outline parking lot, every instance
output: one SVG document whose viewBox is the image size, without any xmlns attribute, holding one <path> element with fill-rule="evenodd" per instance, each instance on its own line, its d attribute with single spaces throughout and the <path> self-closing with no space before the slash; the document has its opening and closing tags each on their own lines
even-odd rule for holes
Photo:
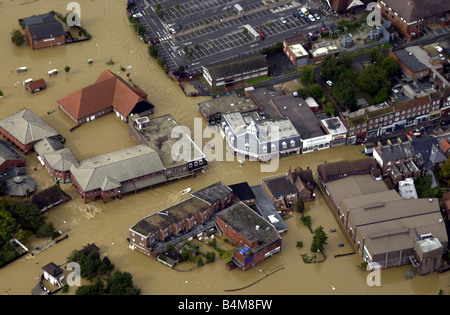
<svg viewBox="0 0 450 315">
<path fill-rule="evenodd" d="M 328 25 L 332 23 L 331 19 L 321 15 L 321 19 L 311 22 L 293 15 L 298 13 L 302 7 L 306 7 L 313 13 L 321 13 L 308 2 L 286 1 L 280 1 L 267 4 L 262 0 L 243 0 L 238 2 L 245 12 L 238 12 L 234 5 L 238 1 L 214 0 L 203 0 L 197 1 L 189 0 L 181 1 L 137 0 L 138 6 L 141 15 L 140 22 L 147 30 L 148 36 L 159 40 L 158 45 L 160 56 L 165 59 L 166 64 L 171 71 L 176 72 L 181 66 L 188 75 L 202 72 L 200 66 L 261 50 L 262 48 L 272 46 L 286 38 L 297 33 L 307 33 L 312 30 L 317 30 L 323 25 Z M 258 32 L 263 33 L 264 39 L 255 38 L 249 33 L 244 32 L 244 25 L 249 25 Z M 157 9 L 157 3 L 161 4 L 160 10 Z M 279 18 L 284 18 L 283 22 Z"/>
</svg>

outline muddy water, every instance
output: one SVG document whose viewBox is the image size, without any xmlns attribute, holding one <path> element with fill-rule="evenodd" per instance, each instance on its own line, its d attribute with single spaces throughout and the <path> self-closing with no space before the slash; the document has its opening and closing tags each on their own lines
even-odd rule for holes
<svg viewBox="0 0 450 315">
<path fill-rule="evenodd" d="M 233 293 L 244 294 L 437 294 L 440 288 L 449 293 L 450 274 L 434 274 L 409 280 L 404 278 L 411 267 L 396 268 L 381 272 L 381 287 L 370 287 L 366 285 L 367 272 L 358 271 L 356 267 L 362 260 L 357 254 L 334 259 L 335 254 L 349 253 L 352 249 L 320 194 L 317 200 L 307 205 L 307 214 L 311 215 L 314 227 L 322 225 L 326 231 L 337 227 L 338 233 L 328 233 L 329 239 L 325 251 L 327 259 L 323 264 L 304 264 L 299 254 L 307 253 L 312 236 L 295 214 L 286 220 L 289 230 L 283 237 L 282 252 L 265 261 L 252 270 L 245 272 L 238 270 L 228 271 L 220 260 L 191 272 L 178 272 L 129 249 L 127 241 L 128 229 L 143 217 L 184 199 L 179 192 L 187 187 L 197 190 L 220 180 L 229 185 L 246 180 L 251 185 L 257 185 L 267 173 L 260 173 L 260 165 L 247 162 L 241 167 L 237 161 L 211 163 L 205 174 L 200 173 L 195 179 L 189 178 L 126 196 L 121 200 L 113 200 L 106 204 L 95 202 L 85 205 L 75 190 L 69 184 L 62 187 L 73 197 L 72 201 L 50 211 L 48 217 L 59 230 L 69 234 L 69 238 L 33 257 L 26 256 L 0 270 L 0 294 L 29 294 L 42 271 L 41 267 L 52 261 L 58 264 L 63 263 L 70 252 L 88 242 L 95 242 L 119 269 L 131 272 L 137 285 L 146 294 L 225 294 L 224 290 L 244 287 L 281 266 L 285 268 L 255 285 Z M 130 66 L 131 79 L 149 94 L 149 100 L 156 105 L 156 115 L 171 113 L 180 124 L 193 128 L 194 118 L 198 118 L 197 103 L 205 99 L 185 97 L 175 83 L 165 76 L 159 66 L 148 57 L 145 45 L 138 41 L 134 32 L 127 24 L 122 1 L 80 1 L 82 12 L 82 24 L 94 37 L 88 42 L 34 51 L 27 46 L 18 48 L 10 44 L 9 32 L 18 27 L 17 19 L 54 10 L 65 13 L 67 1 L 43 0 L 32 1 L 0 1 L 0 53 L 0 88 L 6 96 L 0 102 L 0 117 L 6 117 L 26 107 L 30 108 L 67 138 L 67 145 L 79 160 L 135 145 L 128 134 L 127 126 L 111 114 L 70 132 L 74 124 L 57 108 L 56 100 L 86 85 L 93 83 L 102 70 L 108 69 L 121 74 L 120 67 Z M 314 171 L 319 163 L 362 157 L 359 146 L 336 148 L 281 160 L 277 173 L 284 173 L 291 167 L 311 167 Z M 46 76 L 47 71 L 54 68 L 61 70 L 58 75 L 48 80 L 48 89 L 33 96 L 24 91 L 20 82 L 30 77 L 36 79 Z M 38 182 L 39 190 L 53 185 L 45 170 L 38 162 L 34 154 L 29 154 L 27 170 Z M 14 69 L 24 65 L 30 69 L 27 73 L 17 74 Z M 297 241 L 304 241 L 303 249 L 296 248 Z M 114 67 L 104 64 L 111 58 L 115 63 Z M 68 74 L 62 70 L 67 64 L 72 68 Z M 34 244 L 41 244 L 46 240 L 35 240 Z M 93 58 L 95 63 L 88 65 L 87 60 Z"/>
</svg>

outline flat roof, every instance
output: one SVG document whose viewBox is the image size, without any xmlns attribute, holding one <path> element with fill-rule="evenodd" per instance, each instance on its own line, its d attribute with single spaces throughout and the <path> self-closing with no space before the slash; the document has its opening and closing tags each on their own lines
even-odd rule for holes
<svg viewBox="0 0 450 315">
<path fill-rule="evenodd" d="M 272 102 L 282 115 L 288 117 L 292 122 L 297 131 L 299 132 L 302 139 L 307 139 L 325 135 L 326 134 L 321 127 L 320 122 L 310 108 L 304 99 L 300 97 L 295 97 L 292 95 L 285 95 L 272 98 Z"/>
<path fill-rule="evenodd" d="M 218 182 L 214 184 L 200 190 L 192 194 L 194 196 L 209 203 L 209 204 L 213 204 L 219 200 L 226 198 L 228 195 L 232 193 L 232 189 L 221 182 Z"/>
<path fill-rule="evenodd" d="M 135 129 L 142 137 L 148 146 L 157 152 L 163 164 L 167 168 L 171 168 L 183 165 L 193 160 L 206 157 L 205 156 L 202 151 L 170 114 L 159 117 L 150 119 L 145 119 L 141 129 L 135 127 Z M 181 147 L 182 143 L 184 148 L 190 147 L 190 155 L 186 152 L 177 151 L 172 152 L 172 150 L 176 150 L 177 147 Z M 143 116 L 138 118 L 134 119 L 134 121 L 142 120 Z M 172 133 L 176 134 L 179 138 L 173 138 Z"/>
<path fill-rule="evenodd" d="M 289 45 L 289 48 L 294 55 L 296 56 L 294 57 L 299 57 L 308 56 L 308 53 L 303 46 L 304 45 L 298 44 L 292 44 L 294 45 Z"/>
<path fill-rule="evenodd" d="M 234 94 L 224 96 L 215 98 L 210 100 L 199 103 L 198 105 L 200 109 L 205 115 L 209 116 L 214 114 L 219 113 L 225 114 L 235 112 L 247 112 L 251 111 L 258 110 L 258 106 L 253 103 L 247 96 L 241 97 Z"/>
<path fill-rule="evenodd" d="M 246 92 L 249 97 L 260 107 L 263 112 L 261 115 L 268 119 L 272 119 L 279 118 L 282 116 L 278 110 L 270 103 L 272 97 L 278 96 L 278 93 L 272 90 L 265 88 L 260 88 L 252 90 Z"/>
<path fill-rule="evenodd" d="M 358 175 L 350 176 L 337 180 L 326 183 L 328 189 L 332 195 L 334 200 L 338 202 L 343 199 L 373 193 L 387 191 L 388 189 L 386 185 L 383 181 L 377 181 L 373 179 L 371 175 L 366 174 L 364 175 Z"/>
<path fill-rule="evenodd" d="M 417 72 L 429 69 L 426 65 L 417 58 L 413 52 L 405 48 L 406 49 L 397 50 L 393 51 L 393 52 L 405 66 L 413 72 Z"/>
<path fill-rule="evenodd" d="M 258 245 L 252 249 L 254 253 L 281 239 L 281 237 L 273 225 L 267 221 L 253 210 L 241 202 L 234 205 L 218 213 L 217 216 L 233 227 L 233 229 L 251 241 L 258 240 Z"/>
<path fill-rule="evenodd" d="M 346 133 L 347 131 L 346 127 L 345 126 L 338 117 L 334 117 L 330 118 L 321 120 L 321 122 L 324 127 L 329 134 L 335 134 Z"/>
<path fill-rule="evenodd" d="M 146 236 L 160 229 L 164 230 L 167 226 L 173 223 L 177 223 L 186 218 L 188 218 L 206 208 L 209 208 L 210 204 L 198 198 L 194 197 L 190 197 L 190 198 L 169 207 L 156 213 L 150 215 L 142 219 L 131 228 L 131 230 Z"/>
</svg>

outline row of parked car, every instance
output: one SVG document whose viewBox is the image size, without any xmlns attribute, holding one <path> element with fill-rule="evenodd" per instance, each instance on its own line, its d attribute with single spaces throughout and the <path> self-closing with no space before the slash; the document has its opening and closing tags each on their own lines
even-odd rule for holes
<svg viewBox="0 0 450 315">
<path fill-rule="evenodd" d="M 315 13 L 314 14 L 305 9 L 306 10 L 300 11 L 297 13 L 293 13 L 293 17 L 299 20 L 303 18 L 307 23 L 314 22 L 320 20 L 321 20 L 321 18 L 319 14 Z"/>
</svg>

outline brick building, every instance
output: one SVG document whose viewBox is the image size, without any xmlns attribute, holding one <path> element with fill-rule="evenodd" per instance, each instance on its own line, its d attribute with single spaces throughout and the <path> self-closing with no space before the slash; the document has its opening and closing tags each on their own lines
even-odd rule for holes
<svg viewBox="0 0 450 315">
<path fill-rule="evenodd" d="M 15 167 L 22 168 L 24 168 L 26 164 L 26 161 L 24 157 L 15 150 L 9 145 L 2 141 L 0 141 L 0 174 L 3 174 L 8 170 Z"/>
<path fill-rule="evenodd" d="M 0 120 L 0 132 L 5 138 L 16 146 L 21 150 L 26 153 L 33 149 L 35 144 L 42 139 L 46 137 L 57 137 L 59 133 L 46 123 L 38 116 L 28 109 L 22 111 Z"/>
<path fill-rule="evenodd" d="M 220 231 L 238 245 L 233 252 L 232 264 L 243 270 L 248 270 L 271 256 L 281 251 L 281 245 L 282 241 L 281 237 L 273 225 L 263 218 L 250 208 L 243 203 L 238 203 L 217 214 L 216 221 Z"/>
<path fill-rule="evenodd" d="M 202 66 L 203 70 L 203 76 L 211 88 L 221 87 L 222 86 L 229 87 L 241 82 L 252 79 L 269 75 L 269 66 L 265 57 L 259 53 L 255 53 L 247 56 L 239 57 L 233 59 L 229 61 L 222 61 L 211 64 L 210 65 Z"/>
<path fill-rule="evenodd" d="M 307 50 L 309 47 L 309 42 L 304 34 L 299 34 L 294 36 L 283 39 L 283 51 L 288 58 L 295 67 L 303 66 L 309 64 L 309 54 Z"/>
<path fill-rule="evenodd" d="M 65 32 L 61 23 L 55 19 L 54 14 L 47 14 L 25 18 L 20 20 L 23 25 L 25 29 L 25 35 L 33 50 L 56 46 L 65 45 L 66 43 L 66 37 Z"/>
<path fill-rule="evenodd" d="M 63 98 L 58 101 L 59 108 L 70 118 L 77 124 L 88 122 L 109 113 L 113 112 L 122 120 L 126 122 L 131 114 L 148 115 L 153 113 L 154 105 L 147 100 L 147 94 L 140 89 L 131 87 L 125 80 L 108 70 L 104 70 L 95 83 L 89 86 L 83 88 Z"/>
<path fill-rule="evenodd" d="M 77 160 L 69 149 L 64 147 L 60 140 L 55 138 L 44 138 L 35 145 L 35 150 L 38 156 L 38 159 L 42 165 L 46 168 L 49 174 L 54 181 L 62 183 L 71 183 L 71 175 L 70 170 L 72 166 L 79 167 L 79 164 Z"/>
<path fill-rule="evenodd" d="M 422 35 L 422 29 L 431 24 L 436 23 L 443 25 L 448 25 L 450 21 L 450 2 L 446 0 L 429 0 L 425 1 L 419 0 L 379 0 L 378 3 L 381 9 L 381 13 L 384 18 L 392 22 L 395 28 L 399 30 L 408 41 L 419 37 Z"/>
</svg>

